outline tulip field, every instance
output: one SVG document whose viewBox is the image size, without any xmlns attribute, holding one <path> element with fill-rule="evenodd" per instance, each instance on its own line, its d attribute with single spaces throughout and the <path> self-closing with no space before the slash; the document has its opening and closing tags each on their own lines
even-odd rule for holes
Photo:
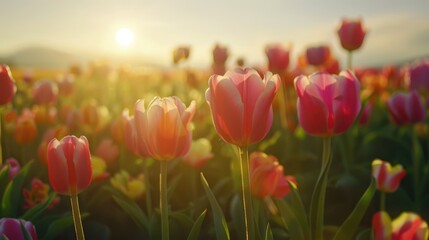
<svg viewBox="0 0 429 240">
<path fill-rule="evenodd" d="M 186 64 L 192 53 L 192 47 L 180 46 L 172 51 L 172 68 L 148 69 L 118 66 L 105 61 L 94 61 L 86 65 L 74 65 L 64 71 L 35 69 L 30 75 L 25 69 L 0 63 L 0 239 L 98 239 L 170 239 L 323 240 L 389 240 L 428 240 L 429 202 L 429 59 L 415 59 L 403 64 L 365 68 L 353 65 L 354 56 L 365 49 L 366 30 L 362 19 L 343 19 L 336 30 L 336 44 L 343 49 L 343 56 L 336 56 L 328 45 L 316 45 L 303 50 L 297 59 L 292 59 L 289 48 L 279 44 L 266 44 L 266 64 L 259 66 L 247 66 L 245 59 L 240 59 L 232 67 L 226 64 L 230 49 L 221 43 L 213 45 L 211 65 L 203 69 Z"/>
</svg>

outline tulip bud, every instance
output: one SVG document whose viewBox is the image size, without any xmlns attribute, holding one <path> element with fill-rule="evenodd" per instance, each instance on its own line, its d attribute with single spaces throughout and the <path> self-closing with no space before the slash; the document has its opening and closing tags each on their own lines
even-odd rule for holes
<svg viewBox="0 0 429 240">
<path fill-rule="evenodd" d="M 399 163 L 397 166 L 392 167 L 390 163 L 379 159 L 375 159 L 372 163 L 372 176 L 375 178 L 378 190 L 384 192 L 395 192 L 399 186 L 401 181 L 406 174 L 406 172 Z"/>
<path fill-rule="evenodd" d="M 360 95 L 360 85 L 358 80 L 351 71 L 344 71 L 337 75 L 332 75 L 324 73 L 317 73 L 313 74 L 308 77 L 301 75 L 295 79 L 295 87 L 298 97 L 297 105 L 299 122 L 304 130 L 309 134 L 315 136 L 330 136 L 339 134 L 345 132 L 352 124 L 356 118 L 361 108 Z"/>
<path fill-rule="evenodd" d="M 272 75 L 269 71 L 265 76 L 263 80 L 255 70 L 247 68 L 237 68 L 227 72 L 224 76 L 212 75 L 209 80 L 209 87 L 206 91 L 206 99 L 211 109 L 212 117 L 217 133 L 227 142 L 234 144 L 241 147 L 253 144 L 263 139 L 271 128 L 273 117 L 272 102 L 280 84 L 280 79 L 278 75 Z"/>
<path fill-rule="evenodd" d="M 343 19 L 340 27 L 337 32 L 342 46 L 345 49 L 349 51 L 353 51 L 360 48 L 364 40 L 366 32 L 363 28 L 361 19 L 357 19 L 353 20 L 349 19 Z"/>
<path fill-rule="evenodd" d="M 317 66 L 323 64 L 331 57 L 330 48 L 326 46 L 320 46 L 318 47 L 311 47 L 307 48 L 306 53 L 306 57 L 308 64 L 314 65 Z"/>
<path fill-rule="evenodd" d="M 183 162 L 188 165 L 196 169 L 200 169 L 205 163 L 213 157 L 212 149 L 211 144 L 209 140 L 205 138 L 201 138 L 192 142 L 191 147 L 189 151 L 183 158 Z"/>
<path fill-rule="evenodd" d="M 47 160 L 48 158 L 48 170 L 50 182 L 53 188 L 57 193 L 71 196 L 76 195 L 88 187 L 91 182 L 92 175 L 91 158 L 88 141 L 83 135 L 79 138 L 72 136 L 67 136 L 60 140 L 54 139 L 48 144 Z"/>
<path fill-rule="evenodd" d="M 189 150 L 191 144 L 192 136 L 191 129 L 189 125 L 195 113 L 195 101 L 192 101 L 188 109 L 178 97 L 171 97 L 163 98 L 155 97 L 149 104 L 147 111 L 144 105 L 144 101 L 140 100 L 135 104 L 135 115 L 134 120 L 136 128 L 137 146 L 144 149 L 139 151 L 147 151 L 148 155 L 157 160 L 171 160 L 185 155 Z"/>
<path fill-rule="evenodd" d="M 1 238 L 5 237 L 6 239 L 15 240 L 23 240 L 28 238 L 24 237 L 28 234 L 30 238 L 30 240 L 36 240 L 38 239 L 36 231 L 34 226 L 30 221 L 26 221 L 21 219 L 7 218 L 1 218 L 0 221 L 0 238 Z M 27 231 L 27 234 L 24 233 L 23 230 Z"/>
<path fill-rule="evenodd" d="M 288 47 L 287 48 L 280 45 L 276 45 L 272 44 L 274 45 L 268 45 L 265 49 L 265 53 L 268 59 L 268 68 L 271 72 L 280 74 L 286 70 L 289 64 L 289 57 L 290 51 Z"/>
<path fill-rule="evenodd" d="M 7 65 L 0 65 L 0 106 L 5 105 L 12 101 L 13 97 L 15 96 L 16 90 L 16 85 L 9 68 Z"/>
<path fill-rule="evenodd" d="M 415 90 L 420 92 L 426 95 L 429 93 L 429 60 L 422 60 L 414 63 L 409 67 L 408 67 L 406 72 L 405 75 L 405 80 L 406 84 L 410 90 Z"/>
<path fill-rule="evenodd" d="M 389 214 L 383 211 L 382 211 L 375 213 L 372 218 L 373 238 L 375 240 L 391 240 L 392 228 L 391 218 L 390 218 Z"/>
<path fill-rule="evenodd" d="M 394 122 L 398 125 L 412 124 L 422 122 L 424 122 L 426 118 L 426 112 L 422 102 L 419 95 L 415 90 L 410 93 L 398 93 L 392 96 L 387 102 L 387 107 L 392 118 Z"/>
</svg>

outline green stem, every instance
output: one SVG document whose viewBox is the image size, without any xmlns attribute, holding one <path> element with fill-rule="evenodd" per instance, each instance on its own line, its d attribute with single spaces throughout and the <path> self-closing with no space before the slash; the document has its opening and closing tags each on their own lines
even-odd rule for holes
<svg viewBox="0 0 429 240">
<path fill-rule="evenodd" d="M 352 70 L 352 51 L 348 51 L 347 60 L 347 68 L 351 70 Z"/>
<path fill-rule="evenodd" d="M 380 194 L 380 211 L 385 211 L 386 207 L 385 208 L 386 204 L 386 196 L 385 192 L 381 191 Z"/>
<path fill-rule="evenodd" d="M 244 213 L 245 227 L 246 231 L 245 236 L 246 234 L 246 240 L 255 240 L 254 225 L 253 218 L 252 203 L 250 185 L 249 166 L 248 147 L 243 147 L 239 148 L 240 156 L 241 179 L 242 187 L 242 198 Z"/>
<path fill-rule="evenodd" d="M 72 213 L 74 224 L 75 229 L 76 237 L 77 240 L 84 240 L 85 238 L 82 224 L 80 212 L 79 208 L 78 195 L 76 194 L 71 196 L 70 196 L 72 211 Z"/>
<path fill-rule="evenodd" d="M 146 162 L 145 159 L 143 163 L 144 167 L 143 170 L 144 172 L 144 176 L 146 188 L 146 192 L 145 196 L 146 200 L 146 205 L 148 216 L 151 216 L 152 212 L 152 205 L 151 188 L 149 174 L 149 169 L 147 161 L 149 159 L 146 159 Z"/>
<path fill-rule="evenodd" d="M 168 240 L 169 238 L 169 229 L 168 218 L 167 197 L 167 172 L 168 162 L 164 159 L 161 163 L 160 184 L 160 206 L 161 212 L 162 232 L 162 240 Z"/>
<path fill-rule="evenodd" d="M 331 163 L 331 137 L 323 138 L 323 146 L 322 163 L 322 167 L 313 193 L 310 211 L 310 224 L 314 230 L 313 235 L 313 239 L 318 240 L 322 240 L 323 238 L 324 211 L 325 203 L 325 199 L 328 176 L 329 170 Z"/>
</svg>

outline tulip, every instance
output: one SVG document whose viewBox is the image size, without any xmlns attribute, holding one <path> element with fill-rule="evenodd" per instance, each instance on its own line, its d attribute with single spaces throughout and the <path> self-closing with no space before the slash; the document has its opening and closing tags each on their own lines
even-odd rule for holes
<svg viewBox="0 0 429 240">
<path fill-rule="evenodd" d="M 23 192 L 24 202 L 24 209 L 29 209 L 44 201 L 48 198 L 50 189 L 49 185 L 44 183 L 43 181 L 38 178 L 33 178 L 31 182 L 31 189 L 23 189 L 22 194 Z M 49 207 L 50 208 L 54 207 L 55 205 L 59 203 L 60 199 L 59 197 L 56 197 L 52 202 Z"/>
<path fill-rule="evenodd" d="M 429 236 L 428 226 L 426 222 L 422 218 L 416 214 L 411 212 L 404 212 L 395 219 L 392 223 L 392 240 L 407 240 L 411 239 L 416 240 L 427 240 Z"/>
<path fill-rule="evenodd" d="M 40 104 L 46 104 L 53 103 L 57 100 L 59 91 L 58 87 L 56 83 L 50 80 L 37 81 L 33 88 L 33 98 L 35 103 Z"/>
<path fill-rule="evenodd" d="M 125 170 L 121 170 L 120 172 L 116 174 L 110 179 L 110 183 L 111 183 L 113 187 L 117 189 L 130 198 L 130 199 L 135 200 L 141 197 L 145 193 L 146 189 L 146 187 L 143 174 L 141 174 L 136 177 L 131 177 Z"/>
<path fill-rule="evenodd" d="M 63 125 L 58 125 L 60 126 L 53 127 L 48 129 L 44 134 L 38 148 L 38 152 L 39 160 L 45 165 L 47 165 L 47 148 L 49 143 L 52 139 L 57 138 L 57 139 L 65 137 L 68 133 L 69 131 L 67 127 Z"/>
<path fill-rule="evenodd" d="M 273 117 L 273 113 L 271 105 L 280 83 L 280 79 L 278 75 L 273 75 L 268 72 L 262 80 L 259 75 L 255 70 L 247 68 L 237 68 L 232 71 L 228 71 L 224 76 L 214 75 L 209 78 L 209 87 L 206 92 L 206 99 L 211 109 L 212 117 L 217 132 L 225 141 L 241 147 L 248 146 L 257 142 L 263 139 L 271 128 Z"/>
<path fill-rule="evenodd" d="M 84 234 L 81 219 L 77 195 L 90 185 L 92 176 L 91 159 L 88 140 L 83 136 L 79 138 L 75 136 L 67 136 L 60 140 L 54 139 L 48 144 L 47 156 L 48 162 L 48 171 L 50 182 L 54 190 L 58 193 L 70 196 L 75 230 L 77 239 L 80 240 L 84 239 Z"/>
<path fill-rule="evenodd" d="M 105 128 L 110 122 L 110 116 L 109 109 L 105 106 L 99 106 L 95 100 L 90 100 L 90 101 L 81 106 L 80 113 L 80 121 L 82 129 L 86 132 L 90 134 L 97 133 L 105 129 Z M 72 118 L 73 116 L 68 115 Z"/>
<path fill-rule="evenodd" d="M 172 159 L 184 156 L 189 150 L 191 144 L 192 136 L 191 129 L 189 125 L 195 113 L 195 102 L 194 100 L 187 109 L 185 105 L 178 97 L 172 97 L 162 98 L 156 97 L 149 103 L 147 111 L 144 105 L 144 101 L 138 100 L 135 106 L 135 115 L 134 119 L 136 132 L 136 137 L 130 136 L 137 140 L 137 144 L 138 152 L 146 152 L 153 158 L 161 161 L 160 186 L 160 202 L 162 229 L 162 240 L 169 239 L 168 212 L 167 205 L 167 162 Z"/>
<path fill-rule="evenodd" d="M 380 212 L 375 213 L 372 218 L 373 238 L 375 240 L 391 240 L 392 230 L 392 226 L 391 219 L 388 213 L 383 211 L 378 211 Z"/>
<path fill-rule="evenodd" d="M 353 51 L 360 48 L 361 47 L 364 40 L 365 36 L 366 33 L 364 28 L 363 28 L 361 19 L 360 18 L 358 19 L 343 19 L 341 23 L 341 25 L 337 32 L 341 43 L 342 47 L 348 51 Z"/>
<path fill-rule="evenodd" d="M 13 98 L 16 92 L 16 86 L 10 70 L 8 66 L 6 65 L 0 65 L 0 106 L 5 105 L 12 101 Z"/>
<path fill-rule="evenodd" d="M 393 168 L 390 163 L 379 159 L 375 159 L 372 163 L 372 176 L 376 179 L 377 189 L 383 192 L 395 192 L 399 186 L 401 181 L 406 174 L 406 172 L 400 164 L 396 165 Z"/>
<path fill-rule="evenodd" d="M 222 45 L 216 44 L 214 48 L 213 49 L 212 53 L 213 57 L 213 61 L 214 65 L 220 65 L 224 66 L 228 57 L 228 49 Z"/>
<path fill-rule="evenodd" d="M 29 113 L 23 112 L 23 113 L 19 118 L 15 126 L 13 134 L 15 139 L 16 143 L 21 144 L 27 144 L 33 142 L 37 135 L 37 128 L 36 124 L 34 120 L 34 116 L 31 112 Z"/>
<path fill-rule="evenodd" d="M 265 53 L 268 59 L 268 67 L 269 71 L 280 74 L 286 70 L 289 64 L 289 56 L 290 52 L 289 48 L 286 48 L 280 45 L 276 45 L 275 44 L 271 45 L 268 45 L 265 49 Z"/>
<path fill-rule="evenodd" d="M 196 169 L 200 169 L 206 162 L 212 158 L 213 158 L 212 148 L 211 144 L 209 140 L 205 138 L 201 138 L 192 142 L 191 147 L 189 151 L 183 158 L 183 162 L 189 166 Z"/>
<path fill-rule="evenodd" d="M 410 90 L 415 90 L 424 93 L 426 96 L 429 92 L 429 59 L 425 60 L 418 61 L 414 63 L 407 69 L 405 79 L 406 84 Z"/>
<path fill-rule="evenodd" d="M 191 130 L 189 126 L 191 120 L 195 112 L 195 101 L 192 101 L 189 107 L 187 108 L 178 97 L 172 97 L 162 98 L 156 97 L 150 102 L 147 111 L 144 105 L 144 101 L 140 100 L 135 104 L 135 121 L 137 132 L 139 142 L 143 143 L 151 157 L 157 160 L 168 161 L 185 155 L 189 150 L 192 138 Z"/>
<path fill-rule="evenodd" d="M 13 158 L 10 158 L 6 160 L 8 167 L 9 180 L 13 180 L 18 173 L 20 172 L 21 168 L 20 164 L 17 160 Z"/>
<path fill-rule="evenodd" d="M 254 152 L 249 156 L 250 162 L 250 175 L 251 185 L 250 185 L 253 195 L 261 199 L 268 197 L 272 197 L 280 199 L 286 196 L 290 192 L 290 188 L 288 182 L 289 181 L 296 183 L 295 178 L 291 176 L 284 176 L 283 168 L 278 161 L 277 157 L 260 152 Z"/>
<path fill-rule="evenodd" d="M 412 124 L 420 122 L 424 122 L 426 118 L 426 112 L 421 99 L 419 95 L 415 90 L 410 93 L 398 93 L 392 96 L 387 102 L 387 107 L 394 122 L 398 125 Z"/>
<path fill-rule="evenodd" d="M 108 178 L 110 174 L 106 171 L 107 165 L 104 159 L 100 158 L 96 156 L 91 156 L 91 161 L 92 175 L 93 173 L 92 180 L 93 182 L 97 181 L 101 181 L 106 179 Z"/>
<path fill-rule="evenodd" d="M 68 75 L 60 77 L 58 83 L 59 93 L 62 95 L 68 96 L 72 94 L 74 90 L 74 84 L 75 80 L 73 75 L 72 74 L 68 74 Z"/>
<path fill-rule="evenodd" d="M 297 104 L 299 121 L 303 129 L 309 134 L 315 136 L 330 136 L 339 134 L 345 132 L 352 124 L 356 118 L 360 110 L 361 106 L 359 93 L 360 89 L 359 81 L 351 71 L 344 71 L 337 75 L 331 75 L 324 73 L 317 73 L 313 74 L 308 77 L 301 75 L 295 79 L 295 86 L 298 96 Z"/>
<path fill-rule="evenodd" d="M 308 64 L 314 65 L 316 66 L 324 64 L 330 57 L 331 56 L 330 49 L 328 46 L 322 46 L 324 45 L 316 47 L 311 47 L 307 48 L 306 53 L 306 57 Z"/>
<path fill-rule="evenodd" d="M 108 165 L 110 165 L 118 158 L 119 154 L 119 146 L 115 144 L 114 143 L 112 139 L 104 138 L 99 144 L 96 150 L 96 154 L 99 158 L 100 157 L 105 160 Z"/>
<path fill-rule="evenodd" d="M 26 235 L 30 237 L 30 240 L 36 240 L 38 239 L 35 227 L 34 226 L 30 221 L 26 221 L 21 219 L 7 218 L 1 218 L 0 221 L 0 238 L 2 239 L 4 238 L 12 240 L 22 240 L 27 239 Z M 24 232 L 22 231 L 26 231 L 26 233 Z"/>
<path fill-rule="evenodd" d="M 190 52 L 190 48 L 187 46 L 183 46 L 176 48 L 173 52 L 173 63 L 176 64 L 180 63 L 181 61 L 185 61 L 189 58 Z"/>
</svg>

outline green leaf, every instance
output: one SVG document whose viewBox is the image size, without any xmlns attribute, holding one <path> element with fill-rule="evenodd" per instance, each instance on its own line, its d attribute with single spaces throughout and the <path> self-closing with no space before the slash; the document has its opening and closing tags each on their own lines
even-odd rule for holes
<svg viewBox="0 0 429 240">
<path fill-rule="evenodd" d="M 202 172 L 201 174 L 201 180 L 205 191 L 210 203 L 213 212 L 215 229 L 217 239 L 228 240 L 230 239 L 229 231 L 227 225 L 224 215 L 221 208 L 216 199 L 209 186 L 207 181 L 204 176 Z"/>
<path fill-rule="evenodd" d="M 56 197 L 58 195 L 54 192 L 51 192 L 47 198 L 42 202 L 41 202 L 35 206 L 26 211 L 21 217 L 21 218 L 26 220 L 28 221 L 32 221 L 32 222 L 44 211 L 49 207 Z"/>
<path fill-rule="evenodd" d="M 134 202 L 126 201 L 116 196 L 113 196 L 113 198 L 118 205 L 129 215 L 139 228 L 140 229 L 144 231 L 149 231 L 149 221 L 147 217 L 138 205 Z"/>
<path fill-rule="evenodd" d="M 299 193 L 297 187 L 293 182 L 289 181 L 288 182 L 291 190 L 289 195 L 291 199 L 291 205 L 292 203 L 291 209 L 293 210 L 298 222 L 299 222 L 301 228 L 305 239 L 310 239 L 310 228 L 307 219 L 307 214 L 303 203 Z"/>
<path fill-rule="evenodd" d="M 20 221 L 21 232 L 22 232 L 24 236 L 24 240 L 32 240 L 32 238 L 25 227 L 22 221 Z"/>
<path fill-rule="evenodd" d="M 206 208 L 197 219 L 194 224 L 187 238 L 187 240 L 197 240 L 202 226 L 202 224 L 204 220 L 207 210 Z"/>
<path fill-rule="evenodd" d="M 347 239 L 351 237 L 357 229 L 359 224 L 365 213 L 371 201 L 376 190 L 375 181 L 373 180 L 372 179 L 371 183 L 361 198 L 352 212 L 345 221 L 340 227 L 332 240 L 336 240 Z"/>
<path fill-rule="evenodd" d="M 52 222 L 49 226 L 46 234 L 40 239 L 47 240 L 51 240 L 56 239 L 58 235 L 62 233 L 67 229 L 73 226 L 73 217 L 70 215 L 63 217 Z M 82 219 L 88 216 L 90 214 L 86 213 L 81 214 Z"/>
<path fill-rule="evenodd" d="M 1 207 L 2 217 L 17 217 L 17 213 L 21 204 L 21 200 L 22 190 L 24 183 L 24 181 L 28 173 L 30 168 L 32 165 L 33 161 L 29 161 L 20 171 L 11 182 L 9 182 L 6 188 L 2 200 Z"/>
<path fill-rule="evenodd" d="M 9 168 L 7 164 L 6 166 L 1 169 L 0 172 L 0 199 L 2 199 L 3 194 L 7 185 L 9 181 Z"/>
<path fill-rule="evenodd" d="M 288 230 L 289 235 L 290 239 L 299 240 L 306 240 L 310 238 L 305 238 L 304 235 L 305 235 L 296 215 L 292 208 L 282 199 L 278 199 L 280 200 L 275 200 L 276 204 L 277 205 L 283 222 Z"/>
<path fill-rule="evenodd" d="M 267 240 L 274 240 L 272 231 L 271 230 L 269 223 L 268 223 L 266 228 L 265 237 L 264 239 Z"/>
</svg>

